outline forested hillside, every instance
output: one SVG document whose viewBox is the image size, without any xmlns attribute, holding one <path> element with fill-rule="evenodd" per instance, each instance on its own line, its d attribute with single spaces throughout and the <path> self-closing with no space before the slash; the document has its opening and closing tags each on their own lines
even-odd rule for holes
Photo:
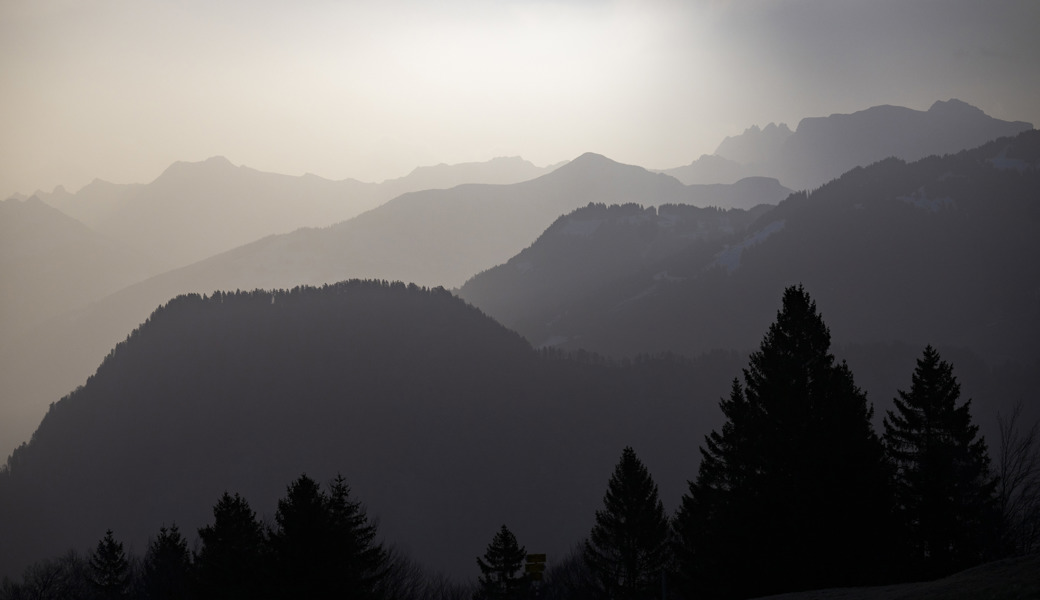
<svg viewBox="0 0 1040 600">
<path fill-rule="evenodd" d="M 1 572 L 15 575 L 28 562 L 94 543 L 109 527 L 139 549 L 161 524 L 175 522 L 188 532 L 206 523 L 212 502 L 225 490 L 241 492 L 257 507 L 272 507 L 287 483 L 304 471 L 322 482 L 341 472 L 382 523 L 387 540 L 402 545 L 433 568 L 466 573 L 490 532 L 506 518 L 533 548 L 560 556 L 587 530 L 617 448 L 633 443 L 662 480 L 662 496 L 673 506 L 697 461 L 697 445 L 719 412 L 716 404 L 742 360 L 735 354 L 717 353 L 697 360 L 647 359 L 619 365 L 540 356 L 525 341 L 444 290 L 375 282 L 353 281 L 320 288 L 181 296 L 161 308 L 111 353 L 84 386 L 54 404 L 29 443 L 15 451 L 0 479 Z"/>
<path fill-rule="evenodd" d="M 526 331 L 535 330 L 539 318 L 551 318 L 571 304 L 597 292 L 601 287 L 655 267 L 663 260 L 678 253 L 713 252 L 722 241 L 742 234 L 754 220 L 772 208 L 767 204 L 748 210 L 666 204 L 656 208 L 632 204 L 618 205 L 590 204 L 558 219 L 530 246 L 504 264 L 475 275 L 458 292 L 462 298 L 480 307 L 508 327 Z M 665 269 L 653 274 L 656 280 L 666 280 L 673 276 Z"/>
<path fill-rule="evenodd" d="M 156 584 L 157 546 L 178 554 L 169 583 L 204 597 L 223 597 L 231 589 L 282 599 L 347 586 L 376 598 L 466 595 L 428 575 L 441 570 L 468 580 L 474 555 L 497 523 L 508 522 L 533 552 L 530 556 L 504 524 L 484 554 L 476 597 L 528 598 L 530 579 L 508 585 L 498 577 L 517 572 L 525 557 L 554 557 L 542 590 L 551 595 L 648 597 L 666 583 L 681 597 L 743 598 L 765 593 L 934 579 L 991 559 L 1035 551 L 1040 514 L 1035 473 L 1014 462 L 1017 451 L 1036 461 L 1036 442 L 1014 424 L 989 442 L 980 434 L 978 406 L 963 397 L 954 369 L 933 346 L 925 347 L 879 427 L 872 419 L 874 407 L 847 364 L 831 353 L 831 331 L 803 286 L 786 287 L 775 319 L 745 365 L 733 354 L 713 353 L 692 361 L 666 356 L 614 363 L 595 356 L 533 351 L 525 341 L 442 289 L 356 280 L 321 288 L 182 296 L 166 304 L 112 352 L 88 383 L 53 406 L 30 443 L 18 449 L 0 472 L 0 532 L 7 543 L 0 570 L 9 577 L 28 564 L 22 584 L 3 581 L 0 596 L 17 599 L 47 586 L 146 597 Z M 133 548 L 148 546 L 142 568 L 129 560 L 114 531 Z M 624 449 L 603 494 L 603 477 L 620 445 Z M 76 554 L 100 538 L 87 563 Z M 198 531 L 198 551 L 186 552 Z M 1034 585 L 1017 573 L 1014 585 Z"/>
</svg>

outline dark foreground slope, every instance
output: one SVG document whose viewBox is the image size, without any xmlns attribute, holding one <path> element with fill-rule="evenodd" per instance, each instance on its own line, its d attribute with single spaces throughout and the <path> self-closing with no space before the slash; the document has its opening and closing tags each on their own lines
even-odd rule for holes
<svg viewBox="0 0 1040 600">
<path fill-rule="evenodd" d="M 987 563 L 935 581 L 875 587 L 833 589 L 782 594 L 768 597 L 768 600 L 974 600 L 982 598 L 989 600 L 1029 600 L 1040 597 L 1040 553 Z"/>
<path fill-rule="evenodd" d="M 626 443 L 635 446 L 658 480 L 668 507 L 674 506 L 697 465 L 697 446 L 718 418 L 716 403 L 739 368 L 740 356 L 716 355 L 693 362 L 655 359 L 621 367 L 541 357 L 521 338 L 443 290 L 383 283 L 354 281 L 321 288 L 179 297 L 163 307 L 112 352 L 85 385 L 53 405 L 29 443 L 16 450 L 0 480 L 0 574 L 16 575 L 27 562 L 75 548 L 87 549 L 110 528 L 139 552 L 161 525 L 175 522 L 188 533 L 211 520 L 210 509 L 224 490 L 242 492 L 260 514 L 270 517 L 287 483 L 304 471 L 321 482 L 341 471 L 380 522 L 385 537 L 431 567 L 469 576 L 490 535 L 505 521 L 528 549 L 559 556 L 588 532 L 618 452 Z"/>
</svg>

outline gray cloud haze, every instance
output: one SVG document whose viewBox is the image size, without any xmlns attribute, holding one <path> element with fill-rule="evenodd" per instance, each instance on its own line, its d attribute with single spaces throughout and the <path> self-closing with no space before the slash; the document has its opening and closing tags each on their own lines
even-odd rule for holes
<svg viewBox="0 0 1040 600">
<path fill-rule="evenodd" d="M 485 160 L 495 156 L 520 155 L 543 166 L 593 150 L 624 162 L 660 169 L 686 164 L 750 125 L 784 121 L 793 128 L 799 119 L 893 103 L 923 110 L 936 100 L 958 97 L 999 118 L 1040 123 L 1040 44 L 1034 39 L 1040 4 L 1035 1 L 890 0 L 590 1 L 392 2 L 136 0 L 7 0 L 0 9 L 0 196 L 63 185 L 74 191 L 95 177 L 118 182 L 150 182 L 171 162 L 224 155 L 236 163 L 276 172 L 376 181 L 401 176 L 417 165 Z"/>
</svg>

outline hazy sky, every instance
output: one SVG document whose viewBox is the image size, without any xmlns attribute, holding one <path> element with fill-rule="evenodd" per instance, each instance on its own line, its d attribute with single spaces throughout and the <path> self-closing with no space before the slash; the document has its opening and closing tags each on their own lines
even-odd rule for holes
<svg viewBox="0 0 1040 600">
<path fill-rule="evenodd" d="M 495 156 L 520 155 L 541 166 L 594 151 L 624 162 L 660 169 L 686 164 L 751 125 L 785 121 L 793 128 L 801 117 L 853 111 L 884 103 L 924 110 L 937 99 L 961 98 L 996 117 L 1040 123 L 1040 3 L 1036 0 L 707 0 L 703 1 L 473 0 L 353 2 L 338 0 L 2 0 L 0 8 L 0 197 L 63 185 L 72 192 L 96 177 L 119 183 L 152 181 L 170 162 L 223 155 L 238 164 L 276 172 L 373 181 L 404 175 L 417 165 L 487 160 Z"/>
</svg>

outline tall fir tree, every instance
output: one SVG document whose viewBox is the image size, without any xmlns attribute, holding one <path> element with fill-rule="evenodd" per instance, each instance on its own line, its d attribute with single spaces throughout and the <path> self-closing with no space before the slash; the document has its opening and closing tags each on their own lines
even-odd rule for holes
<svg viewBox="0 0 1040 600">
<path fill-rule="evenodd" d="M 143 562 L 141 578 L 142 596 L 148 600 L 183 600 L 190 597 L 194 590 L 191 557 L 186 541 L 181 534 L 177 526 L 174 524 L 169 528 L 162 526 L 157 537 L 151 541 Z"/>
<path fill-rule="evenodd" d="M 890 530 L 890 498 L 883 448 L 871 425 L 872 410 L 844 362 L 838 364 L 830 351 L 830 332 L 805 289 L 799 286 L 786 288 L 779 313 L 743 373 L 744 385 L 734 379 L 729 398 L 719 403 L 726 419 L 722 429 L 707 435 L 696 480 L 691 482 L 674 522 L 680 583 L 687 593 L 716 597 L 740 597 L 830 586 L 866 583 L 884 577 L 883 552 Z"/>
<path fill-rule="evenodd" d="M 286 497 L 279 501 L 276 516 L 277 528 L 271 535 L 277 583 L 275 587 L 281 597 L 335 598 L 346 597 L 363 599 L 377 597 L 378 585 L 388 566 L 388 556 L 380 544 L 375 543 L 376 527 L 369 522 L 362 506 L 350 497 L 348 487 L 341 476 L 330 484 L 330 494 L 325 493 L 315 481 L 306 475 L 302 475 L 288 487 Z"/>
<path fill-rule="evenodd" d="M 478 582 L 478 589 L 474 596 L 475 600 L 519 600 L 526 597 L 530 590 L 530 579 L 522 572 L 527 554 L 525 548 L 519 545 L 513 533 L 503 524 L 487 548 L 483 556 L 476 559 L 481 573 Z"/>
<path fill-rule="evenodd" d="M 267 542 L 263 526 L 245 499 L 237 493 L 233 496 L 225 492 L 213 509 L 214 523 L 199 529 L 201 547 L 195 561 L 198 579 L 200 597 L 207 598 L 235 600 L 261 597 L 267 588 L 267 577 L 264 571 L 265 553 Z"/>
<path fill-rule="evenodd" d="M 350 489 L 343 476 L 339 474 L 329 485 L 328 502 L 333 538 L 333 555 L 334 567 L 338 572 L 338 584 L 344 595 L 361 600 L 379 596 L 380 584 L 386 579 L 391 557 L 382 544 L 376 541 L 378 531 L 376 525 L 368 519 L 366 511 L 360 501 L 351 497 Z"/>
<path fill-rule="evenodd" d="M 896 468 L 895 486 L 898 512 L 905 535 L 908 571 L 905 576 L 913 578 L 936 578 L 981 562 L 987 549 L 994 545 L 998 522 L 995 491 L 997 482 L 990 469 L 990 459 L 984 438 L 978 436 L 978 427 L 971 422 L 970 399 L 959 406 L 960 386 L 949 363 L 942 360 L 938 352 L 929 344 L 917 363 L 908 392 L 900 391 L 884 421 L 884 440 L 886 449 Z"/>
<path fill-rule="evenodd" d="M 127 597 L 130 590 L 130 565 L 122 543 L 115 540 L 110 528 L 97 545 L 89 560 L 92 582 L 99 598 L 110 599 Z"/>
<path fill-rule="evenodd" d="M 659 596 L 663 585 L 662 580 L 670 564 L 669 525 L 657 488 L 650 474 L 631 447 L 625 447 L 609 483 L 604 498 L 604 509 L 596 511 L 594 527 L 584 544 L 583 557 L 600 595 L 611 600 L 638 600 Z"/>
</svg>

